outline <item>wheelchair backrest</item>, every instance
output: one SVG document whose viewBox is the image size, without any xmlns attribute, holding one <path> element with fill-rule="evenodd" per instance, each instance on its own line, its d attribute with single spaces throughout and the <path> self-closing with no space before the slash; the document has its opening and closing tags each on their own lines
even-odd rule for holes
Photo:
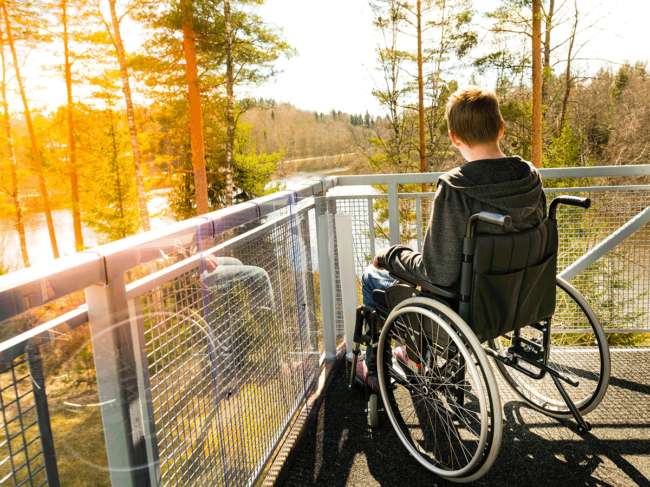
<svg viewBox="0 0 650 487">
<path fill-rule="evenodd" d="M 558 240 L 557 226 L 555 221 L 547 218 L 536 227 L 523 232 L 494 235 L 484 234 L 476 236 L 471 290 L 471 310 L 469 324 L 480 340 L 484 341 L 518 329 L 552 316 L 555 310 L 555 282 L 557 262 Z"/>
</svg>

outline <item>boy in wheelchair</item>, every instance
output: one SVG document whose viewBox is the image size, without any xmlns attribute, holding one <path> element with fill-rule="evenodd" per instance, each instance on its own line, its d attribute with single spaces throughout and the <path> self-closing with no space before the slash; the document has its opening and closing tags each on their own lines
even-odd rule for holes
<svg viewBox="0 0 650 487">
<path fill-rule="evenodd" d="M 490 469 L 499 451 L 503 426 L 501 402 L 489 356 L 511 389 L 532 408 L 557 419 L 575 418 L 578 434 L 586 434 L 592 427 L 582 418 L 602 401 L 609 383 L 610 363 L 607 340 L 596 314 L 574 287 L 556 275 L 558 244 L 556 216 L 558 204 L 589 208 L 590 199 L 558 195 L 550 204 L 547 217 L 546 200 L 539 171 L 519 157 L 505 157 L 498 144 L 504 128 L 496 96 L 483 88 L 471 87 L 453 93 L 446 108 L 450 139 L 468 162 L 440 177 L 421 254 L 401 244 L 380 251 L 362 277 L 363 305 L 357 309 L 350 387 L 356 380 L 378 393 L 391 423 L 404 446 L 425 468 L 441 476 L 461 483 L 479 479 Z M 370 426 L 378 426 L 378 396 L 369 395 Z M 366 347 L 365 361 L 358 363 L 362 345 Z"/>
<path fill-rule="evenodd" d="M 472 215 L 482 211 L 511 216 L 512 225 L 509 229 L 481 222 L 477 226 L 477 232 L 484 233 L 520 232 L 537 226 L 546 217 L 546 201 L 540 174 L 532 164 L 517 156 L 508 157 L 500 150 L 499 139 L 503 136 L 504 125 L 496 95 L 482 87 L 469 86 L 452 94 L 445 109 L 450 139 L 468 163 L 446 173 L 439 178 L 433 205 L 433 210 L 425 235 L 422 252 L 416 252 L 404 245 L 396 245 L 382 250 L 375 256 L 374 261 L 365 271 L 362 278 L 363 304 L 376 307 L 378 303 L 373 298 L 374 289 L 385 290 L 395 282 L 387 270 L 409 277 L 458 290 L 461 270 L 462 249 L 467 223 Z M 365 359 L 370 373 L 376 372 L 375 355 L 369 349 Z"/>
</svg>

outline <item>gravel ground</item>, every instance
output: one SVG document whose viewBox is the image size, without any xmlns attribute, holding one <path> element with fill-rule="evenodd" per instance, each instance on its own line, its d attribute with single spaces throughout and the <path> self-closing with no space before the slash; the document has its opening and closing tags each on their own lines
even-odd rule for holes
<svg viewBox="0 0 650 487">
<path fill-rule="evenodd" d="M 504 417 L 504 432 L 500 453 L 490 472 L 475 484 L 489 486 L 622 486 L 633 485 L 650 486 L 650 348 L 612 349 L 612 372 L 609 389 L 601 405 L 586 418 L 593 424 L 593 430 L 583 438 L 573 432 L 573 422 L 560 422 L 538 413 L 517 400 L 505 384 L 500 380 Z M 380 416 L 382 423 L 377 429 L 371 429 L 365 411 L 365 394 L 361 388 L 350 391 L 347 385 L 350 364 L 344 363 L 338 368 L 314 424 L 306 437 L 286 478 L 284 486 L 432 486 L 455 485 L 428 472 L 410 456 L 397 437 L 385 413 Z"/>
</svg>

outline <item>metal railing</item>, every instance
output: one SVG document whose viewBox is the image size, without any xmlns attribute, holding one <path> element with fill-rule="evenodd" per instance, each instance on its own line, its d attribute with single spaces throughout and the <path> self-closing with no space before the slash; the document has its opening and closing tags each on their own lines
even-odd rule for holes
<svg viewBox="0 0 650 487">
<path fill-rule="evenodd" d="M 376 250 L 391 243 L 408 243 L 419 250 L 432 209 L 430 193 L 399 193 L 399 184 L 435 183 L 439 174 L 342 176 L 328 178 L 60 259 L 49 264 L 0 277 L 0 320 L 3 334 L 0 346 L 0 390 L 4 440 L 0 442 L 0 485 L 57 485 L 88 469 L 96 471 L 96 485 L 253 485 L 260 479 L 284 434 L 315 385 L 321 363 L 336 357 L 337 338 L 353 317 L 360 276 Z M 650 307 L 650 186 L 614 186 L 620 177 L 650 175 L 650 166 L 542 170 L 544 179 L 610 178 L 614 185 L 547 189 L 547 194 L 567 193 L 591 196 L 594 206 L 586 213 L 564 208 L 559 218 L 561 239 L 560 269 L 591 298 L 609 332 L 647 332 Z M 386 186 L 386 194 L 326 196 L 328 188 L 356 185 Z"/>
</svg>

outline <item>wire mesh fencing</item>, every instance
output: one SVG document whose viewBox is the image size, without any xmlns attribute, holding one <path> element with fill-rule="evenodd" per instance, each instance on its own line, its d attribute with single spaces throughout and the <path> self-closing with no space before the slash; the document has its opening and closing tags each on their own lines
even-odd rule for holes
<svg viewBox="0 0 650 487">
<path fill-rule="evenodd" d="M 2 431 L 4 438 L 0 445 L 0 485 L 21 485 L 38 486 L 47 484 L 41 437 L 39 433 L 34 394 L 34 383 L 29 368 L 27 353 L 4 365 L 0 373 L 0 407 L 2 415 Z"/>
<path fill-rule="evenodd" d="M 322 336 L 316 317 L 310 231 L 309 207 L 291 208 L 281 217 L 216 247 L 199 234 L 200 256 L 193 267 L 139 297 L 146 347 L 162 485 L 253 485 L 305 396 L 313 385 L 319 365 Z"/>
<path fill-rule="evenodd" d="M 646 224 L 625 239 L 571 281 L 591 304 L 608 332 L 627 332 L 650 331 L 650 268 L 650 224 Z M 593 204 L 589 210 L 560 205 L 557 216 L 560 239 L 558 262 L 558 273 L 605 240 L 650 206 L 650 189 L 643 187 L 563 188 L 546 190 L 549 203 L 555 195 L 566 194 L 591 198 Z M 386 195 L 356 195 L 328 197 L 327 210 L 333 213 L 343 213 L 352 216 L 355 268 L 359 290 L 358 298 L 361 303 L 360 282 L 364 271 L 377 251 L 389 244 L 388 213 L 388 201 Z M 399 194 L 398 202 L 400 242 L 420 251 L 433 209 L 433 193 Z M 337 274 L 337 329 L 343 331 L 339 278 Z"/>
</svg>

